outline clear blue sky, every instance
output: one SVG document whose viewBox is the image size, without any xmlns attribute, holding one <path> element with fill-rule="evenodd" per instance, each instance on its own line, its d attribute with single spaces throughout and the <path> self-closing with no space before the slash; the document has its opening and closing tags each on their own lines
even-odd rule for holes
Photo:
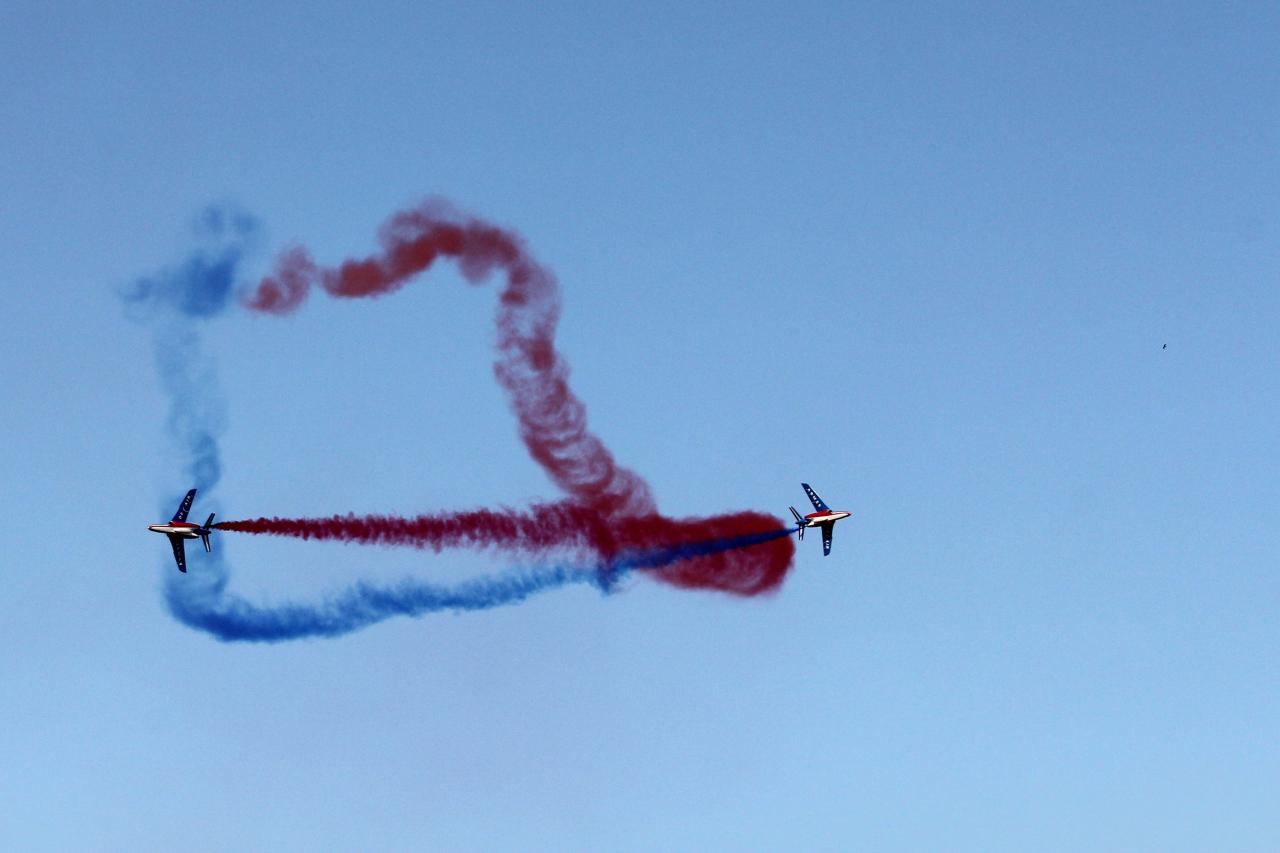
<svg viewBox="0 0 1280 853">
<path fill-rule="evenodd" d="M 1276 331 L 1280 318 L 1280 15 L 1271 4 L 1071 5 L 617 5 L 305 4 L 290 12 L 257 4 L 18 4 L 0 17 L 0 308 L 4 309 L 0 553 L 7 605 L 0 619 L 0 846 L 17 849 L 477 849 L 1272 850 L 1280 848 L 1280 676 L 1276 668 L 1280 510 Z M 165 405 L 144 331 L 122 315 L 118 288 L 188 252 L 191 218 L 210 201 L 234 201 L 265 225 L 255 275 L 287 241 L 305 241 L 325 263 L 372 249 L 376 227 L 391 210 L 434 192 L 520 231 L 560 277 L 565 305 L 559 339 L 596 430 L 675 515 L 748 508 L 784 513 L 806 479 L 854 518 L 841 524 L 830 559 L 809 539 L 780 595 L 747 602 L 635 581 L 618 596 L 576 587 L 488 613 L 393 620 L 340 640 L 224 645 L 173 620 L 160 597 L 168 547 L 146 528 L 181 481 L 163 435 Z M 355 305 L 317 301 L 289 322 L 230 314 L 207 329 L 229 405 L 218 513 L 420 512 L 556 496 L 523 452 L 491 370 L 493 294 L 444 271 L 392 298 Z M 501 566 L 494 560 L 225 536 L 236 592 L 259 602 L 312 601 L 357 579 L 458 578 Z"/>
</svg>

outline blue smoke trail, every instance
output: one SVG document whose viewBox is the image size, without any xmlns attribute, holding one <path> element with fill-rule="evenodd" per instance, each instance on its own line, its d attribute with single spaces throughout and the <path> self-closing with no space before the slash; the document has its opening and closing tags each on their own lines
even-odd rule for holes
<svg viewBox="0 0 1280 853">
<path fill-rule="evenodd" d="M 225 206 L 208 207 L 197 219 L 194 229 L 199 247 L 180 264 L 136 280 L 121 292 L 127 316 L 150 328 L 156 369 L 169 402 L 166 432 L 184 460 L 180 485 L 162 507 L 170 511 L 182 491 L 194 484 L 207 507 L 221 476 L 219 439 L 226 426 L 226 401 L 218 382 L 215 360 L 202 348 L 201 324 L 223 313 L 231 302 L 240 265 L 255 245 L 260 226 L 253 218 Z M 242 640 L 273 641 L 346 634 L 395 615 L 417 616 L 440 610 L 475 610 L 519 602 L 537 592 L 571 583 L 597 582 L 597 573 L 586 569 L 545 568 L 499 577 L 482 578 L 449 587 L 408 580 L 385 588 L 361 582 L 319 604 L 263 607 L 226 591 L 231 574 L 223 546 L 191 563 L 188 574 L 177 574 L 166 559 L 164 597 L 171 613 L 183 623 L 225 641 Z"/>
<path fill-rule="evenodd" d="M 480 610 L 520 602 L 539 592 L 575 583 L 597 584 L 598 575 L 595 570 L 552 567 L 493 577 L 484 577 L 449 586 L 432 584 L 410 579 L 385 587 L 360 582 L 318 604 L 288 604 L 265 608 L 226 593 L 227 572 L 190 571 L 186 578 L 170 578 L 165 595 L 171 612 L 188 626 L 203 630 L 224 641 L 257 641 L 274 642 L 311 637 L 339 637 L 395 616 L 416 617 L 443 610 L 462 611 Z"/>
<path fill-rule="evenodd" d="M 634 570 L 659 568 L 689 557 L 704 556 L 789 535 L 790 528 L 621 556 L 605 567 L 540 567 L 446 586 L 410 579 L 383 587 L 360 581 L 318 603 L 260 606 L 227 591 L 231 570 L 225 558 L 225 545 L 192 561 L 188 574 L 178 574 L 166 558 L 164 596 L 171 614 L 184 624 L 223 641 L 281 641 L 312 637 L 339 637 L 397 615 L 416 617 L 439 611 L 474 611 L 520 602 L 537 593 L 572 584 L 590 584 L 608 593 L 620 578 Z M 205 209 L 194 225 L 199 247 L 179 265 L 138 279 L 120 293 L 128 316 L 150 328 L 156 369 L 170 405 L 165 428 L 183 459 L 182 480 L 162 509 L 170 511 L 182 491 L 194 484 L 206 506 L 221 477 L 219 438 L 227 425 L 226 402 L 218 382 L 215 360 L 202 348 L 201 324 L 223 313 L 231 302 L 240 265 L 255 246 L 260 227 L 254 218 L 224 206 Z"/>
<path fill-rule="evenodd" d="M 171 577 L 166 590 L 169 608 L 184 624 L 206 631 L 221 640 L 274 642 L 312 637 L 339 637 L 395 616 L 418 617 L 432 612 L 481 610 L 523 601 L 536 593 L 573 584 L 590 584 L 608 593 L 622 577 L 634 570 L 660 568 L 680 560 L 749 546 L 792 534 L 788 528 L 725 539 L 694 543 L 620 557 L 605 570 L 598 567 L 545 567 L 496 576 L 483 577 L 449 586 L 409 579 L 386 587 L 360 582 L 319 604 L 289 604 L 266 608 L 226 593 L 227 572 L 191 572 L 185 577 Z"/>
<path fill-rule="evenodd" d="M 182 491 L 194 484 L 208 498 L 222 475 L 218 439 L 226 424 L 226 404 L 217 382 L 216 363 L 202 350 L 198 323 L 222 313 L 229 303 L 238 265 L 253 246 L 259 228 L 253 217 L 222 207 L 209 207 L 197 219 L 193 227 L 199 246 L 181 265 L 138 279 L 121 292 L 127 316 L 150 327 L 155 364 L 161 384 L 170 402 L 166 429 L 185 461 Z"/>
</svg>

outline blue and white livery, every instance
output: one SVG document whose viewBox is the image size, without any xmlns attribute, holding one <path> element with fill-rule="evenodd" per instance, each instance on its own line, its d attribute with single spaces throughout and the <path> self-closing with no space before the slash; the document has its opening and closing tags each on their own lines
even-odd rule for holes
<svg viewBox="0 0 1280 853">
<path fill-rule="evenodd" d="M 851 512 L 841 511 L 833 511 L 820 497 L 808 483 L 801 483 L 815 510 L 813 513 L 801 516 L 794 506 L 789 507 L 796 522 L 799 538 L 803 541 L 805 529 L 815 527 L 820 528 L 822 532 L 824 556 L 830 555 L 833 531 L 835 522 L 851 516 Z"/>
<path fill-rule="evenodd" d="M 178 568 L 183 574 L 187 571 L 185 557 L 184 540 L 200 538 L 203 542 L 206 552 L 211 552 L 210 536 L 215 515 L 211 513 L 203 526 L 185 521 L 192 506 L 197 489 L 191 489 L 185 496 L 173 517 L 167 524 L 149 525 L 148 530 L 165 534 L 169 538 Z"/>
</svg>

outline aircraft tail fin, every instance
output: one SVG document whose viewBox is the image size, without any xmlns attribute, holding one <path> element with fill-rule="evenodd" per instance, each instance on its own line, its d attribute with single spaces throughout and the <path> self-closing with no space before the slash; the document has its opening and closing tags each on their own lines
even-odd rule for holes
<svg viewBox="0 0 1280 853">
<path fill-rule="evenodd" d="M 803 540 L 805 527 L 806 525 L 804 519 L 798 512 L 794 506 L 789 506 L 790 511 L 796 521 L 800 540 Z"/>
<path fill-rule="evenodd" d="M 210 534 L 215 514 L 211 513 L 202 529 L 201 538 L 202 542 L 207 553 L 211 552 Z"/>
</svg>

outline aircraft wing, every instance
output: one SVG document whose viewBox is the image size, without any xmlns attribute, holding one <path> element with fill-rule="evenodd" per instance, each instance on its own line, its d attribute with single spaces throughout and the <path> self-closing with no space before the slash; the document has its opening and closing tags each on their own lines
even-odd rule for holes
<svg viewBox="0 0 1280 853">
<path fill-rule="evenodd" d="M 808 483 L 801 483 L 802 486 L 814 507 L 817 512 L 829 512 L 830 509 Z"/>
<path fill-rule="evenodd" d="M 184 542 L 182 538 L 177 536 L 169 536 L 175 559 L 179 570 L 184 573 L 187 571 L 185 559 L 185 555 Z"/>
<path fill-rule="evenodd" d="M 823 540 L 823 549 L 824 557 L 829 555 L 831 550 L 834 526 L 834 522 L 828 522 L 821 525 L 822 536 Z"/>
<path fill-rule="evenodd" d="M 172 519 L 174 521 L 185 522 L 194 500 L 197 489 L 190 489 L 186 494 Z"/>
</svg>

